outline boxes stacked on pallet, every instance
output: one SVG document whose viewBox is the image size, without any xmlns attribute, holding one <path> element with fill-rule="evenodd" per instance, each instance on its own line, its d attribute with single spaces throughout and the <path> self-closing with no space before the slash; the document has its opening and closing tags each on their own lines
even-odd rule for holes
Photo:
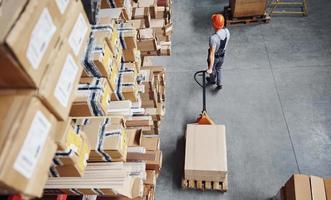
<svg viewBox="0 0 331 200">
<path fill-rule="evenodd" d="M 52 177 L 47 183 L 45 189 L 45 195 L 59 194 L 64 193 L 72 195 L 95 195 L 103 199 L 154 199 L 156 179 L 160 172 L 162 165 L 162 153 L 160 149 L 160 123 L 165 111 L 164 105 L 165 95 L 165 68 L 148 63 L 142 66 L 143 55 L 154 51 L 161 52 L 162 42 L 170 42 L 171 30 L 170 14 L 169 4 L 162 3 L 163 7 L 158 7 L 156 1 L 141 1 L 133 2 L 126 0 L 111 0 L 91 1 L 96 5 L 95 24 L 91 26 L 92 31 L 88 40 L 88 46 L 84 58 L 84 68 L 70 112 L 70 119 L 66 124 L 62 124 L 63 129 L 70 133 L 74 131 L 76 135 L 72 134 L 62 138 L 62 143 L 66 145 L 67 155 L 76 149 L 75 155 L 68 158 L 62 148 L 57 152 L 51 172 Z M 161 26 L 150 27 L 150 23 L 154 20 L 165 21 Z M 75 142 L 83 144 L 86 139 L 85 151 L 78 151 L 82 145 L 71 145 Z M 150 38 L 142 36 L 143 32 L 149 30 L 153 32 Z M 74 162 L 77 156 L 83 155 L 85 164 L 81 158 Z M 80 166 L 86 167 L 85 171 L 81 173 Z M 64 171 L 68 166 L 73 172 Z M 169 44 L 169 52 L 164 55 L 170 55 L 170 43 Z M 159 52 L 154 55 L 163 55 Z"/>
<path fill-rule="evenodd" d="M 20 194 L 30 197 L 41 196 L 45 184 L 48 178 L 49 169 L 56 150 L 64 151 L 76 144 L 73 154 L 56 158 L 64 165 L 57 168 L 61 175 L 65 168 L 74 173 L 80 174 L 84 169 L 84 158 L 89 152 L 89 146 L 83 132 L 78 135 L 72 134 L 73 130 L 67 125 L 70 110 L 83 68 L 81 62 L 85 51 L 90 28 L 88 20 L 81 2 L 72 0 L 64 1 L 53 1 L 49 0 L 41 1 L 33 0 L 23 1 L 6 1 L 1 5 L 2 13 L 0 17 L 1 29 L 0 33 L 1 43 L 0 67 L 2 71 L 0 75 L 0 104 L 2 119 L 0 123 L 1 131 L 0 143 L 2 147 L 0 151 L 0 194 Z"/>
<path fill-rule="evenodd" d="M 277 195 L 272 199 L 277 200 L 313 200 L 317 199 L 322 200 L 330 200 L 331 198 L 331 179 L 329 178 L 323 178 L 315 176 L 310 176 L 299 174 L 294 174 L 285 184 L 280 190 Z"/>
</svg>

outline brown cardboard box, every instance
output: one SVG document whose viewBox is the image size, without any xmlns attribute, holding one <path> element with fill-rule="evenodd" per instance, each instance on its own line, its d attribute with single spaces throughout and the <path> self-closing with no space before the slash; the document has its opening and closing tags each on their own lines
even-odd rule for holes
<svg viewBox="0 0 331 200">
<path fill-rule="evenodd" d="M 77 58 L 78 63 L 82 62 L 87 45 L 89 36 L 91 31 L 90 25 L 81 1 L 78 1 L 74 0 L 71 7 L 69 8 L 70 16 L 71 17 L 67 17 L 62 27 L 61 34 L 61 39 L 66 43 L 68 43 L 74 56 Z M 55 1 L 58 2 L 62 2 L 59 0 Z M 61 1 L 64 2 L 66 1 Z"/>
<path fill-rule="evenodd" d="M 206 125 L 188 124 L 186 131 L 185 166 L 185 179 L 191 180 L 214 181 L 222 181 L 226 177 L 227 173 L 227 156 L 226 147 L 225 126 L 221 125 Z"/>
<path fill-rule="evenodd" d="M 146 161 L 146 169 L 149 170 L 154 170 L 158 173 L 160 172 L 162 165 L 162 161 L 163 157 L 162 155 L 162 151 L 152 151 L 155 153 L 156 157 L 156 159 L 152 161 Z"/>
<path fill-rule="evenodd" d="M 309 176 L 298 174 L 294 174 L 287 182 L 285 185 L 286 195 L 286 200 L 311 200 L 312 195 L 311 190 L 309 178 Z"/>
<path fill-rule="evenodd" d="M 323 178 L 322 178 L 315 176 L 310 176 L 311 192 L 312 196 L 312 200 L 326 200 L 326 198 L 324 182 Z"/>
<path fill-rule="evenodd" d="M 76 117 L 79 116 L 101 116 L 106 114 L 107 112 L 108 105 L 110 101 L 111 95 L 111 89 L 108 82 L 106 78 L 99 78 L 85 77 L 80 79 L 80 83 L 70 112 L 70 116 Z"/>
<path fill-rule="evenodd" d="M 75 97 L 75 92 L 77 89 L 78 83 L 83 69 L 80 64 L 75 58 L 71 52 L 68 45 L 63 44 L 59 52 L 54 60 L 49 65 L 42 79 L 40 88 L 38 93 L 40 97 L 47 106 L 55 115 L 59 120 L 66 120 L 69 114 L 72 103 Z"/>
<path fill-rule="evenodd" d="M 43 187 L 46 182 L 48 174 L 48 169 L 51 163 L 51 160 L 56 150 L 56 146 L 53 141 L 56 125 L 56 121 L 54 117 L 42 104 L 36 97 L 27 95 L 2 95 L 0 98 L 0 125 L 0 173 L 0 181 L 1 193 L 8 191 L 12 193 L 16 191 L 29 196 L 41 196 Z"/>
<path fill-rule="evenodd" d="M 84 173 L 88 158 L 89 158 L 90 149 L 90 145 L 88 140 L 84 132 L 77 128 L 78 127 L 74 128 L 71 119 L 66 122 L 61 122 L 57 130 L 57 140 L 58 147 L 57 151 L 53 160 L 53 165 L 50 169 L 51 176 L 58 177 L 71 177 L 82 176 Z"/>
<path fill-rule="evenodd" d="M 153 124 L 153 122 L 151 116 L 135 116 L 131 117 L 127 117 L 125 118 L 126 120 L 126 125 L 127 127 L 131 127 L 134 128 L 132 127 L 148 126 L 152 126 Z"/>
<path fill-rule="evenodd" d="M 127 160 L 125 161 L 129 162 L 144 161 L 155 161 L 157 157 L 156 153 L 152 151 L 148 152 L 149 151 L 143 152 L 136 152 L 128 151 L 127 156 Z M 131 147 L 130 149 L 132 149 Z"/>
<path fill-rule="evenodd" d="M 130 100 L 135 103 L 138 99 L 138 86 L 136 81 L 136 77 L 134 72 L 123 72 L 119 74 L 117 84 L 116 90 L 113 94 L 112 92 L 111 100 L 113 101 Z"/>
<path fill-rule="evenodd" d="M 0 64 L 2 67 L 2 72 L 0 76 L 0 87 L 12 88 L 15 87 L 27 87 L 34 88 L 38 87 L 49 60 L 52 56 L 54 48 L 58 45 L 60 28 L 61 28 L 65 15 L 60 12 L 55 1 L 51 0 L 40 1 L 36 0 L 31 0 L 27 5 L 15 24 L 15 25 L 9 32 L 6 38 L 1 38 L 0 52 Z"/>
<path fill-rule="evenodd" d="M 114 55 L 110 48 L 109 47 L 108 43 L 109 39 L 107 39 L 109 36 L 109 32 L 105 31 L 93 31 L 92 37 L 90 38 L 88 50 L 87 50 L 84 63 L 85 69 L 85 76 L 103 77 L 107 77 L 111 74 L 113 57 Z"/>
<path fill-rule="evenodd" d="M 138 50 L 143 51 L 153 51 L 157 50 L 157 46 L 156 39 L 144 39 L 146 40 L 142 40 L 138 41 L 137 46 L 138 46 Z"/>
<path fill-rule="evenodd" d="M 329 179 L 324 179 L 324 183 L 325 187 L 326 198 L 327 200 L 331 200 L 331 179 L 327 178 Z"/>
<path fill-rule="evenodd" d="M 134 62 L 136 61 L 137 53 L 137 49 L 135 48 L 133 49 L 123 49 L 123 58 L 124 62 Z"/>
<path fill-rule="evenodd" d="M 131 147 L 136 146 L 140 146 L 143 138 L 142 130 L 140 129 L 127 129 L 126 132 L 127 130 L 128 140 L 128 146 Z"/>
<path fill-rule="evenodd" d="M 18 0 L 14 1 L 10 0 L 2 0 L 1 4 L 0 5 L 0 22 L 1 26 L 0 35 L 0 40 L 2 41 L 3 39 L 12 27 L 17 19 L 21 13 L 28 0 Z"/>
<path fill-rule="evenodd" d="M 118 21 L 118 22 L 124 19 L 124 20 L 128 20 L 130 16 L 130 14 L 128 10 L 127 9 L 119 8 L 107 8 L 105 9 L 100 9 L 97 17 L 101 17 L 99 18 L 106 17 L 104 16 L 110 17 L 116 21 Z"/>
<path fill-rule="evenodd" d="M 154 136 L 145 136 L 143 137 L 141 142 L 141 146 L 145 147 L 147 151 L 148 150 L 153 151 L 160 150 L 160 139 L 158 135 Z"/>
<path fill-rule="evenodd" d="M 131 30 L 127 30 L 127 29 L 125 30 L 119 30 L 119 36 L 121 44 L 123 49 L 132 49 L 137 48 L 137 31 L 133 29 Z"/>
<path fill-rule="evenodd" d="M 107 116 L 131 116 L 133 115 L 132 106 L 132 102 L 129 100 L 126 100 L 122 101 L 111 101 L 109 104 L 107 112 Z"/>
<path fill-rule="evenodd" d="M 230 4 L 232 16 L 235 17 L 239 17 L 256 16 L 260 16 L 265 14 L 266 7 L 267 1 L 265 0 L 249 0 L 251 1 L 243 0 L 230 0 Z"/>
<path fill-rule="evenodd" d="M 155 186 L 156 184 L 156 171 L 154 170 L 146 170 L 146 174 L 147 176 L 145 182 L 144 180 L 144 184 L 151 185 L 151 186 Z"/>
<path fill-rule="evenodd" d="M 132 23 L 134 28 L 136 29 L 147 28 L 146 24 L 144 23 L 146 23 L 145 19 L 134 19 L 132 20 L 127 21 L 131 23 Z"/>
<path fill-rule="evenodd" d="M 89 162 L 110 161 L 125 161 L 127 154 L 127 137 L 125 128 L 124 119 L 120 117 L 91 117 L 85 118 L 74 118 L 76 124 L 86 135 L 91 145 L 91 150 L 89 158 Z"/>
<path fill-rule="evenodd" d="M 138 32 L 139 38 L 140 40 L 149 39 L 154 39 L 155 37 L 155 33 L 153 29 L 151 28 L 145 28 L 143 29 L 139 29 Z"/>
</svg>

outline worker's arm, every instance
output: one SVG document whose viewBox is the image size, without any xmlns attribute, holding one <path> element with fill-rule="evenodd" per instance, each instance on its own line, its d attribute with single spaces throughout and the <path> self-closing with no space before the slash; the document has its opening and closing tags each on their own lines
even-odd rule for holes
<svg viewBox="0 0 331 200">
<path fill-rule="evenodd" d="M 208 74 L 211 74 L 213 69 L 215 57 L 214 54 L 215 56 L 215 48 L 211 47 L 209 49 L 208 61 L 209 59 L 208 66 L 209 64 L 207 71 Z"/>
</svg>

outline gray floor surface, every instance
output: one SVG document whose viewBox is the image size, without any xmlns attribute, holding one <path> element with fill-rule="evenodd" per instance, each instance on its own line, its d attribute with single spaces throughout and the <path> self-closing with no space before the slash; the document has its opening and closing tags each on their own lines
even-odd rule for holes
<svg viewBox="0 0 331 200">
<path fill-rule="evenodd" d="M 331 0 L 319 0 L 309 1 L 309 17 L 274 17 L 269 24 L 237 27 L 230 27 L 231 37 L 224 66 L 224 89 L 216 93 L 212 88 L 208 89 L 208 113 L 217 123 L 226 125 L 227 131 L 229 182 L 229 191 L 224 194 L 213 192 L 184 191 L 180 189 L 180 183 L 183 173 L 185 124 L 194 122 L 202 107 L 201 90 L 192 77 L 194 72 L 206 68 L 208 37 L 212 32 L 209 20 L 210 13 L 222 10 L 225 1 L 209 0 L 204 1 L 184 0 L 174 0 L 173 11 L 174 32 L 172 40 L 173 50 L 171 57 L 157 58 L 154 62 L 167 67 L 166 116 L 161 125 L 161 145 L 164 155 L 164 165 L 157 186 L 157 200 L 177 199 L 197 200 L 199 199 L 264 200 L 276 194 L 281 185 L 294 173 L 302 173 L 323 176 L 331 176 L 331 11 Z"/>
</svg>

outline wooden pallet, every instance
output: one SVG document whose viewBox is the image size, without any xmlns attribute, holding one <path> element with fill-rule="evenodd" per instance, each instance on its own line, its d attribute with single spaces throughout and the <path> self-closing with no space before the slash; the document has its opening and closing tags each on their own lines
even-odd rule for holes
<svg viewBox="0 0 331 200">
<path fill-rule="evenodd" d="M 226 23 L 226 26 L 234 26 L 245 25 L 258 24 L 265 23 L 269 23 L 270 19 L 271 19 L 269 15 L 266 12 L 264 15 L 260 16 L 241 17 L 232 17 L 231 12 L 231 8 L 227 6 L 225 7 L 224 8 L 224 15 Z"/>
<path fill-rule="evenodd" d="M 182 188 L 185 189 L 193 189 L 203 191 L 209 190 L 212 191 L 227 192 L 228 188 L 228 182 L 227 177 L 221 182 L 203 181 L 192 180 L 182 179 Z"/>
</svg>

